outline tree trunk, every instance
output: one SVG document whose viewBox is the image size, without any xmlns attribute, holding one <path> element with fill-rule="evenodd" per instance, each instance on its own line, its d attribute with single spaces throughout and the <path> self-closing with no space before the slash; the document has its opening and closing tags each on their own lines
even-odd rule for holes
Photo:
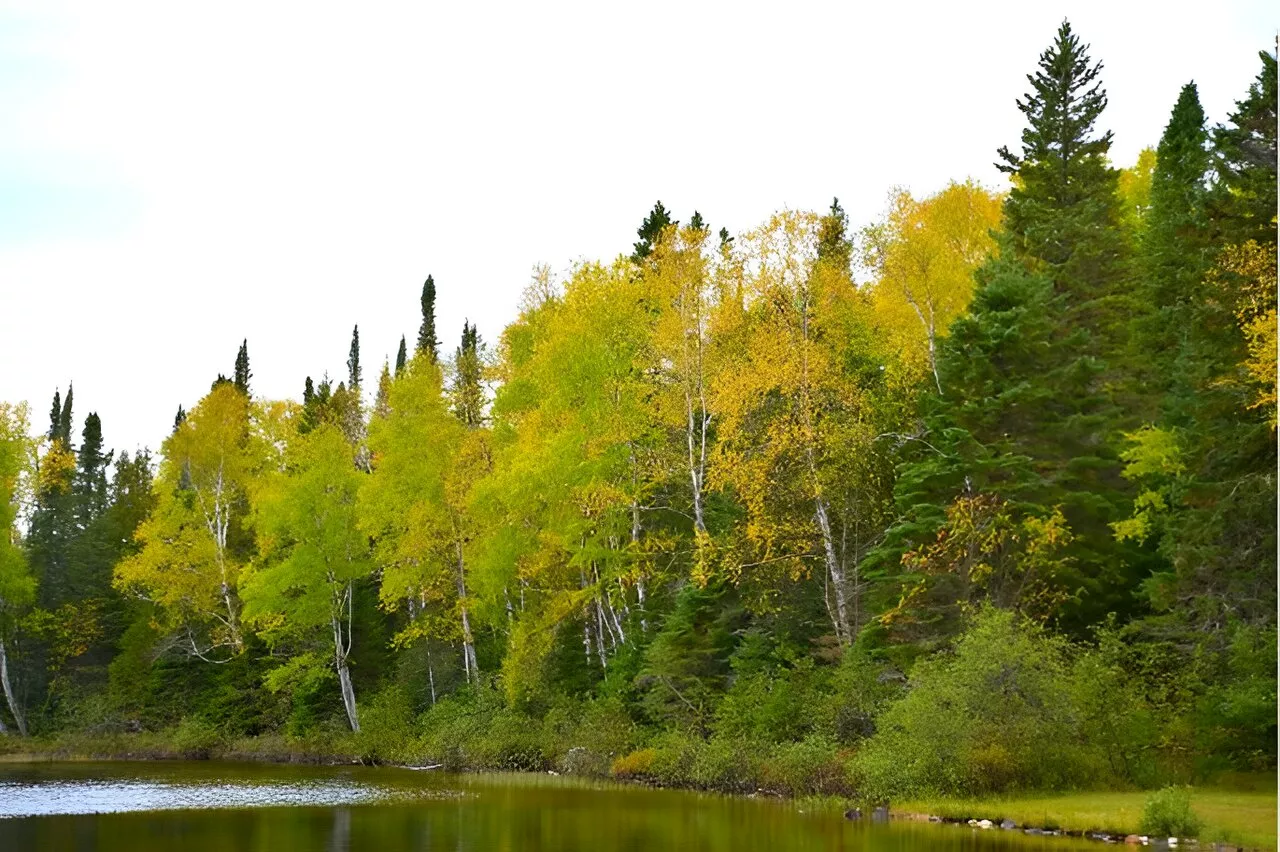
<svg viewBox="0 0 1280 852">
<path fill-rule="evenodd" d="M 27 736 L 27 730 L 24 716 L 13 692 L 8 671 L 7 652 L 3 640 L 0 638 L 0 684 L 20 735 Z"/>
<path fill-rule="evenodd" d="M 432 706 L 436 706 L 437 698 L 434 680 L 434 674 L 429 647 L 429 644 L 426 651 L 426 656 L 427 662 Z"/>
<path fill-rule="evenodd" d="M 815 501 L 815 517 L 822 534 L 827 571 L 833 587 L 836 606 L 835 621 L 834 625 L 838 639 L 843 644 L 850 643 L 847 593 L 843 569 L 840 565 L 836 555 L 829 519 L 824 500 L 819 496 Z"/>
<path fill-rule="evenodd" d="M 358 733 L 360 729 L 357 710 L 356 699 L 348 668 L 344 661 L 338 665 L 338 674 L 345 711 L 352 731 Z"/>
<path fill-rule="evenodd" d="M 479 673 L 466 601 L 465 568 L 461 544 L 457 546 L 456 580 L 463 637 L 464 671 L 468 683 L 479 682 Z"/>
</svg>

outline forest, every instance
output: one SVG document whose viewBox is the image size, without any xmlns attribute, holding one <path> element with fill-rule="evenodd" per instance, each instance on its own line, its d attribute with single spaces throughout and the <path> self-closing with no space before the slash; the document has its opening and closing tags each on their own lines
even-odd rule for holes
<svg viewBox="0 0 1280 852">
<path fill-rule="evenodd" d="M 1065 22 L 1028 76 L 1021 138 L 994 152 L 1008 191 L 959 180 L 923 198 L 897 190 L 877 221 L 852 225 L 837 199 L 824 212 L 783 211 L 738 235 L 658 203 L 642 220 L 631 255 L 532 275 L 515 320 L 491 343 L 466 323 L 455 347 L 436 323 L 434 278 L 420 292 L 421 321 L 383 365 L 365 363 L 355 325 L 344 377 L 300 376 L 301 401 L 255 396 L 247 339 L 226 375 L 159 392 L 195 395 L 157 451 L 110 452 L 102 419 L 75 411 L 72 386 L 55 391 L 47 422 L 18 401 L 0 405 L 0 752 L 53 748 L 308 760 L 335 757 L 462 769 L 547 770 L 728 791 L 856 795 L 868 801 L 1023 790 L 1145 788 L 1276 767 L 1277 58 L 1265 50 L 1225 124 L 1208 123 L 1193 82 L 1181 89 L 1159 142 L 1126 168 L 1112 164 L 1102 66 Z"/>
</svg>

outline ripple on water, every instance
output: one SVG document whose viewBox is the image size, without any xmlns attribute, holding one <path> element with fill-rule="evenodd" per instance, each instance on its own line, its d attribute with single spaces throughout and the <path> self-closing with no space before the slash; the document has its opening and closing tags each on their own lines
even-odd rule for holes
<svg viewBox="0 0 1280 852">
<path fill-rule="evenodd" d="M 220 781 L 195 783 L 116 780 L 74 780 L 31 783 L 0 782 L 0 818 L 164 810 L 301 806 L 325 807 L 461 797 L 462 792 L 442 790 L 404 790 L 346 781 L 322 781 L 245 783 Z"/>
</svg>

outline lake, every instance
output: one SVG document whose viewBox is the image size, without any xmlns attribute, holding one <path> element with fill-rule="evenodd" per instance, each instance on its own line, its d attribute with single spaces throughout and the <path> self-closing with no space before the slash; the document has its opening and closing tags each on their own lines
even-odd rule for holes
<svg viewBox="0 0 1280 852">
<path fill-rule="evenodd" d="M 579 781 L 569 778 L 523 774 L 456 775 L 387 767 L 307 767 L 210 762 L 0 763 L 0 850 L 94 850 L 98 852 L 229 852 L 236 849 L 269 852 L 360 850 L 421 850 L 611 852 L 626 850 L 735 850 L 851 850 L 855 852 L 894 852 L 898 850 L 1060 850 L 1101 849 L 1103 845 L 1075 839 L 1028 837 L 1019 832 L 922 823 L 857 824 L 830 812 L 811 812 L 790 802 Z"/>
</svg>

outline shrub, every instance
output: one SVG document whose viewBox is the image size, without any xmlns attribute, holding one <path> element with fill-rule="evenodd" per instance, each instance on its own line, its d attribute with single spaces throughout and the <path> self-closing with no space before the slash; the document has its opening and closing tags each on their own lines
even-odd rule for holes
<svg viewBox="0 0 1280 852">
<path fill-rule="evenodd" d="M 372 700 L 358 707 L 361 729 L 355 740 L 362 757 L 368 760 L 383 762 L 402 762 L 410 759 L 415 739 L 413 714 L 408 697 L 404 689 L 398 686 L 390 686 L 375 695 Z"/>
<path fill-rule="evenodd" d="M 696 750 L 689 780 L 697 787 L 728 792 L 750 792 L 757 787 L 759 753 L 757 748 L 746 741 L 724 737 L 713 737 Z"/>
<path fill-rule="evenodd" d="M 610 768 L 610 774 L 617 778 L 628 779 L 637 779 L 649 777 L 653 774 L 653 767 L 658 754 L 655 749 L 646 747 L 615 758 Z"/>
<path fill-rule="evenodd" d="M 950 655 L 939 655 L 917 664 L 906 696 L 889 706 L 877 722 L 877 731 L 855 758 L 854 767 L 861 793 L 878 800 L 918 794 L 976 795 L 1013 788 L 1060 789 L 1094 781 L 1106 770 L 1105 759 L 1091 741 L 1073 698 L 1069 660 L 1071 648 L 1066 641 L 1020 621 L 1012 612 L 987 608 L 979 612 Z"/>
<path fill-rule="evenodd" d="M 835 743 L 821 736 L 810 736 L 799 742 L 780 745 L 775 747 L 770 758 L 764 762 L 762 769 L 762 780 L 768 786 L 781 792 L 797 796 L 809 794 L 835 794 L 849 792 L 848 772 Z"/>
<path fill-rule="evenodd" d="M 190 717 L 183 719 L 174 730 L 172 737 L 173 748 L 185 757 L 195 759 L 207 759 L 221 741 L 221 735 L 216 727 L 198 718 Z"/>
<path fill-rule="evenodd" d="M 1191 837 L 1198 834 L 1202 824 L 1190 807 L 1190 790 L 1185 787 L 1170 786 L 1155 792 L 1148 797 L 1145 803 L 1139 829 L 1146 834 L 1158 836 Z"/>
</svg>

